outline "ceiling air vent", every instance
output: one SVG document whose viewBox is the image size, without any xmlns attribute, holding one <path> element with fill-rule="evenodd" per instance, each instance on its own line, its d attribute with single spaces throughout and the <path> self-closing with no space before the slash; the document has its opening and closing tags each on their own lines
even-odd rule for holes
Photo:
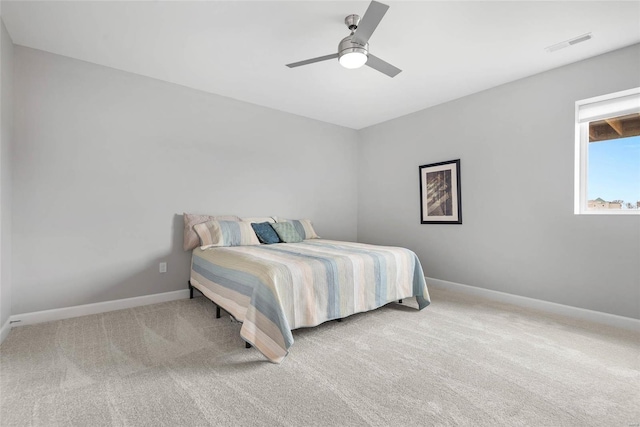
<svg viewBox="0 0 640 427">
<path fill-rule="evenodd" d="M 592 38 L 592 33 L 587 33 L 582 35 L 581 35 L 571 39 L 567 40 L 561 42 L 545 48 L 547 52 L 551 53 L 564 48 L 586 41 Z"/>
</svg>

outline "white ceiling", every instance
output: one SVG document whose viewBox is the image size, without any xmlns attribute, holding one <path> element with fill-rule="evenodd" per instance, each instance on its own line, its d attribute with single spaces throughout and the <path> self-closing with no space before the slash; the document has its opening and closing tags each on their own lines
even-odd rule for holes
<svg viewBox="0 0 640 427">
<path fill-rule="evenodd" d="M 390 78 L 367 67 L 355 70 L 343 69 L 335 59 L 289 70 L 284 64 L 336 52 L 338 42 L 349 33 L 342 20 L 350 13 L 364 14 L 369 1 L 257 1 L 215 1 L 205 2 L 173 1 L 111 2 L 2 1 L 2 16 L 14 43 L 159 79 L 343 126 L 359 129 L 530 75 L 640 42 L 640 2 L 586 2 L 566 1 L 530 2 L 386 1 L 391 7 L 370 41 L 370 52 L 404 70 L 396 78 Z M 593 40 L 548 54 L 545 47 L 589 32 L 593 33 Z"/>
</svg>

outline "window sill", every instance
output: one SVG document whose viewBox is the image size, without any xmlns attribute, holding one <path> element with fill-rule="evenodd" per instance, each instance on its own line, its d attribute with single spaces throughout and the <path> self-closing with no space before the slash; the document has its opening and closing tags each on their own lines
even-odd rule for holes
<svg viewBox="0 0 640 427">
<path fill-rule="evenodd" d="M 615 216 L 620 215 L 640 215 L 640 210 L 585 210 L 587 211 L 576 212 L 575 215 L 611 215 Z"/>
</svg>

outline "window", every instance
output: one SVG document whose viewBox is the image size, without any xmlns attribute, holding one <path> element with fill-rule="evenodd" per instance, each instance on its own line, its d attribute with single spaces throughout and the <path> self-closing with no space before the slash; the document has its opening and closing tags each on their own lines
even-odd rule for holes
<svg viewBox="0 0 640 427">
<path fill-rule="evenodd" d="M 629 90 L 576 102 L 575 204 L 574 214 L 640 214 L 640 87 Z"/>
</svg>

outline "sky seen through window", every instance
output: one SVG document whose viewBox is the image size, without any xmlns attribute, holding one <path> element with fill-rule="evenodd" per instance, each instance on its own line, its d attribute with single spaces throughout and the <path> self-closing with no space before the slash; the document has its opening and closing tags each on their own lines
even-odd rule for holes
<svg viewBox="0 0 640 427">
<path fill-rule="evenodd" d="M 630 202 L 636 207 L 636 202 L 640 201 L 640 136 L 629 137 L 589 143 L 588 162 L 588 181 L 587 196 L 589 201 L 599 198 L 609 202 L 616 200 L 623 200 L 625 204 Z"/>
</svg>

